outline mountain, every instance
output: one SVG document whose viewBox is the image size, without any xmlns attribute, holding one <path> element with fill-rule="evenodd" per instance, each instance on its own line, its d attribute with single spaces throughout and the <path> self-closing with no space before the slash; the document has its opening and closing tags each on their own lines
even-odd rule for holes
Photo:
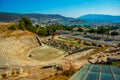
<svg viewBox="0 0 120 80">
<path fill-rule="evenodd" d="M 120 16 L 114 16 L 101 14 L 86 14 L 88 15 L 84 15 L 80 17 L 77 18 L 80 19 L 90 22 L 96 22 L 100 23 L 113 22 L 120 22 Z"/>
<path fill-rule="evenodd" d="M 74 18 L 65 17 L 57 14 L 41 14 L 33 13 L 25 14 L 11 13 L 0 12 L 0 21 L 4 22 L 11 21 L 15 21 L 19 19 L 20 18 L 24 17 L 28 17 L 34 20 L 70 20 Z"/>
<path fill-rule="evenodd" d="M 52 21 L 53 23 L 55 22 L 59 22 L 66 25 L 89 25 L 93 24 L 106 23 L 115 23 L 120 22 L 120 16 L 103 15 L 101 14 L 90 14 L 84 15 L 78 18 L 75 18 L 67 17 L 57 14 L 44 14 L 32 13 L 26 14 L 12 13 L 0 12 L 0 22 L 9 22 L 18 21 L 20 18 L 25 17 L 29 17 L 35 25 L 37 23 L 43 24 L 45 23 L 49 23 L 49 21 Z"/>
</svg>

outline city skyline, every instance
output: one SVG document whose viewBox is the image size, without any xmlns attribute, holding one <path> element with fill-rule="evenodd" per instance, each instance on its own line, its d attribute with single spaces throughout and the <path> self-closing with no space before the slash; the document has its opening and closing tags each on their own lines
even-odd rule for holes
<svg viewBox="0 0 120 80">
<path fill-rule="evenodd" d="M 60 1 L 54 0 L 18 0 L 20 1 L 16 0 L 0 0 L 0 12 L 4 12 L 17 13 L 33 13 L 50 14 L 58 14 L 68 17 L 78 17 L 82 15 L 89 14 L 99 14 L 116 15 L 120 15 L 120 11 L 119 9 L 120 5 L 118 4 L 120 4 L 120 0 L 65 0 L 67 1 L 63 0 L 58 0 Z"/>
</svg>

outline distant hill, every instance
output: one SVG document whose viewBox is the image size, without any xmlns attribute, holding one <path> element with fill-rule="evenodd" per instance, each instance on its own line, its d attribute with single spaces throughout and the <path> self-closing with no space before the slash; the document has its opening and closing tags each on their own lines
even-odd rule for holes
<svg viewBox="0 0 120 80">
<path fill-rule="evenodd" d="M 98 22 L 102 23 L 107 22 L 120 22 L 120 16 L 116 16 L 106 15 L 102 14 L 104 15 L 100 14 L 86 14 L 88 15 L 84 15 L 78 18 L 79 19 L 80 19 L 90 22 Z"/>
<path fill-rule="evenodd" d="M 11 13 L 0 12 L 0 21 L 6 22 L 9 21 L 15 21 L 22 17 L 28 17 L 32 19 L 43 20 L 53 20 L 51 19 L 56 20 L 69 20 L 73 18 L 71 18 L 62 16 L 58 14 L 39 14 L 35 13 L 25 14 Z"/>
<path fill-rule="evenodd" d="M 84 15 L 80 17 L 76 18 L 67 17 L 57 14 L 44 14 L 32 13 L 26 14 L 12 13 L 0 12 L 0 22 L 12 22 L 17 21 L 21 18 L 24 17 L 29 17 L 33 22 L 34 23 L 43 22 L 44 24 L 44 21 L 50 21 L 48 20 L 52 21 L 59 22 L 63 24 L 72 25 L 87 25 L 97 23 L 110 23 L 108 22 L 115 23 L 120 22 L 120 16 L 103 15 L 101 14 L 90 14 Z"/>
</svg>

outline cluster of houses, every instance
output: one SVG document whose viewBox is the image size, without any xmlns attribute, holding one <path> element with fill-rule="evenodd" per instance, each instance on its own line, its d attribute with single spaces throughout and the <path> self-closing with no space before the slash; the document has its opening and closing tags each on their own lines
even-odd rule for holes
<svg viewBox="0 0 120 80">
<path fill-rule="evenodd" d="M 107 49 L 103 52 L 101 52 L 95 55 L 90 56 L 89 58 L 89 62 L 92 63 L 109 63 L 107 64 L 114 62 L 120 61 L 120 47 L 111 47 Z"/>
</svg>

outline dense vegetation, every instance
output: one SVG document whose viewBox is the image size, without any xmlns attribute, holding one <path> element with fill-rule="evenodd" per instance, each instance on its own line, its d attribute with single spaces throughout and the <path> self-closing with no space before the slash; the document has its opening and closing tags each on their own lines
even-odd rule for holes
<svg viewBox="0 0 120 80">
<path fill-rule="evenodd" d="M 19 25 L 13 25 L 10 27 L 9 28 L 9 29 L 14 30 L 18 29 L 21 30 L 28 30 L 37 34 L 41 36 L 46 36 L 53 35 L 54 37 L 54 32 L 55 34 L 56 30 L 67 30 L 72 32 L 75 31 L 87 33 L 88 32 L 91 34 L 95 34 L 93 35 L 94 37 L 96 33 L 96 35 L 103 35 L 100 37 L 104 37 L 104 33 L 105 34 L 107 35 L 107 39 L 109 35 L 113 36 L 114 39 L 114 35 L 115 36 L 120 34 L 118 32 L 113 30 L 115 28 L 111 28 L 107 26 L 105 27 L 102 26 L 97 28 L 96 30 L 96 28 L 92 28 L 88 26 L 83 26 L 85 27 L 81 26 L 75 26 L 77 25 L 73 26 L 67 26 L 60 24 L 51 25 L 42 27 L 43 26 L 37 25 L 33 25 L 31 20 L 29 18 L 25 17 L 21 18 L 19 21 Z M 76 28 L 77 28 L 77 30 L 73 30 Z"/>
<path fill-rule="evenodd" d="M 95 36 L 95 34 L 99 35 L 103 35 L 101 37 L 103 38 L 105 34 L 108 36 L 106 37 L 108 40 L 109 36 L 109 35 L 113 36 L 113 40 L 115 35 L 116 36 L 120 34 L 116 31 L 114 31 L 114 28 L 104 27 L 103 26 L 96 29 L 92 28 L 89 30 L 89 33 L 94 34 L 93 36 Z"/>
<path fill-rule="evenodd" d="M 25 17 L 23 19 L 22 17 L 19 21 L 19 25 L 13 25 L 8 29 L 14 30 L 18 30 L 16 29 L 23 30 L 28 30 L 42 36 L 55 35 L 53 34 L 57 31 L 55 30 L 60 30 L 64 28 L 64 26 L 57 24 L 59 25 L 53 25 L 42 27 L 40 25 L 36 25 L 34 26 L 29 18 Z"/>
</svg>

